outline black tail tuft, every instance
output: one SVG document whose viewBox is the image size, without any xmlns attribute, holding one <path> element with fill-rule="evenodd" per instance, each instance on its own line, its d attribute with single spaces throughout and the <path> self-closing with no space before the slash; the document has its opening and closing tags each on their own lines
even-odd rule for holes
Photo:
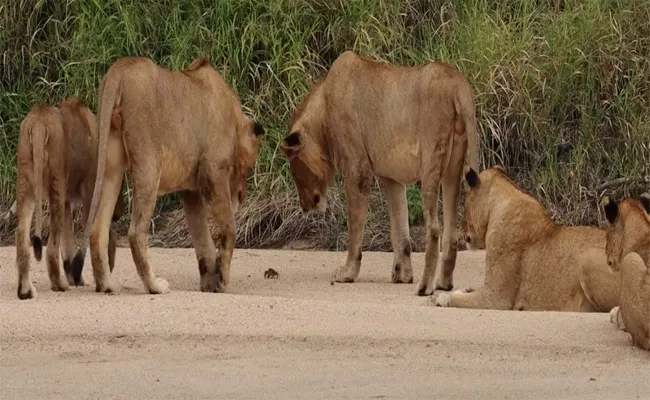
<svg viewBox="0 0 650 400">
<path fill-rule="evenodd" d="M 34 252 L 34 255 L 37 261 L 41 261 L 42 257 L 42 239 L 38 236 L 35 235 L 31 237 L 31 240 Z"/>
<path fill-rule="evenodd" d="M 79 250 L 73 259 L 71 267 L 72 276 L 74 281 L 75 286 L 80 285 L 83 268 L 85 255 Z"/>
</svg>

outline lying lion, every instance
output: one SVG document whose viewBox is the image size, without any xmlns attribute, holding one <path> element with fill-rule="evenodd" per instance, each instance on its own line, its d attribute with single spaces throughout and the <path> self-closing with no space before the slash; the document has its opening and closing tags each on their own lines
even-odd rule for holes
<svg viewBox="0 0 650 400">
<path fill-rule="evenodd" d="M 466 180 L 470 188 L 467 195 L 461 229 L 470 248 L 486 250 L 485 276 L 483 285 L 475 291 L 468 289 L 455 291 L 451 293 L 436 293 L 432 299 L 435 305 L 447 307 L 513 310 L 608 311 L 618 304 L 619 280 L 607 267 L 605 253 L 606 240 L 604 231 L 593 227 L 576 226 L 568 227 L 556 225 L 550 218 L 546 209 L 535 199 L 523 191 L 504 175 L 500 168 L 490 168 L 478 174 L 472 169 L 466 175 Z"/>
<path fill-rule="evenodd" d="M 91 258 L 97 291 L 110 292 L 114 290 L 107 261 L 106 251 L 110 218 L 126 168 L 130 170 L 133 182 L 132 216 L 128 236 L 133 259 L 140 277 L 148 292 L 154 294 L 166 293 L 169 289 L 167 281 L 155 276 L 149 264 L 147 253 L 148 231 L 157 195 L 181 191 L 189 230 L 192 237 L 199 265 L 201 291 L 212 292 L 225 289 L 228 283 L 235 236 L 234 213 L 244 200 L 248 173 L 257 160 L 263 127 L 243 115 L 238 97 L 206 59 L 197 59 L 182 71 L 167 71 L 146 58 L 128 57 L 116 61 L 109 69 L 100 83 L 98 97 L 99 140 L 97 178 L 84 237 L 85 244 L 90 233 Z M 218 257 L 207 223 L 209 212 L 221 228 Z M 78 272 L 73 262 L 73 273 Z M 83 259 L 83 253 L 74 259 Z"/>
<path fill-rule="evenodd" d="M 618 204 L 609 201 L 604 208 L 609 225 L 607 229 L 607 255 L 608 263 L 613 270 L 621 272 L 620 306 L 614 307 L 610 313 L 610 318 L 620 329 L 629 333 L 632 339 L 633 344 L 645 350 L 650 350 L 650 210 L 650 199 L 643 197 L 636 199 L 625 199 Z"/>
<path fill-rule="evenodd" d="M 35 298 L 36 294 L 29 275 L 30 264 L 29 255 L 29 235 L 32 216 L 35 210 L 35 232 L 31 239 L 37 261 L 42 258 L 42 199 L 48 200 L 50 208 L 50 231 L 47 249 L 48 273 L 53 291 L 65 291 L 69 285 L 84 285 L 80 275 L 76 281 L 71 274 L 71 262 L 77 251 L 74 238 L 72 210 L 74 206 L 83 205 L 83 217 L 87 217 L 95 179 L 95 159 L 97 148 L 96 120 L 94 114 L 84 106 L 78 98 L 71 96 L 56 106 L 38 104 L 31 108 L 21 124 L 16 155 L 17 161 L 16 206 L 18 221 L 16 232 L 16 260 L 18 272 L 17 296 L 21 299 Z M 110 269 L 114 266 L 115 240 L 111 230 L 109 241 Z M 122 198 L 112 216 L 114 220 L 122 215 Z M 61 276 L 59 264 L 59 250 L 60 246 L 66 280 Z"/>
<path fill-rule="evenodd" d="M 423 209 L 426 221 L 426 249 L 424 273 L 418 289 L 419 296 L 433 293 L 438 260 L 440 228 L 438 213 L 439 188 L 442 187 L 444 222 L 442 237 L 442 267 L 434 288 L 452 290 L 457 248 L 456 229 L 457 205 L 465 157 L 473 168 L 478 168 L 477 133 L 473 90 L 458 70 L 448 64 L 434 63 L 413 67 L 395 66 L 363 58 L 351 51 L 346 51 L 336 59 L 326 77 L 314 86 L 295 111 L 291 120 L 289 133 L 280 146 L 289 161 L 291 174 L 295 182 L 303 211 L 316 210 L 323 211 L 326 207 L 326 190 L 337 171 L 343 175 L 348 206 L 348 252 L 346 264 L 333 270 L 332 282 L 353 282 L 359 275 L 362 257 L 361 246 L 370 193 L 375 176 L 380 178 L 390 209 L 391 237 L 394 256 L 392 278 L 393 283 L 413 283 L 406 192 L 406 185 L 421 181 Z"/>
</svg>

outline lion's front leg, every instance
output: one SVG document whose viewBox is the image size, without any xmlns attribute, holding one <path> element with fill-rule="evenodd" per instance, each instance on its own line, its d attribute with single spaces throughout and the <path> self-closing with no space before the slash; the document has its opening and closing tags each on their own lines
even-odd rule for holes
<svg viewBox="0 0 650 400">
<path fill-rule="evenodd" d="M 204 267 L 199 265 L 201 276 L 201 290 L 205 292 L 224 292 L 229 282 L 231 262 L 234 249 L 235 235 L 234 213 L 232 209 L 230 192 L 228 170 L 220 169 L 210 173 L 206 173 L 201 181 L 200 192 L 212 211 L 212 215 L 220 230 L 219 251 L 214 264 L 205 263 L 205 274 L 200 270 Z M 196 225 L 197 231 L 206 229 L 208 225 L 204 227 Z"/>
<path fill-rule="evenodd" d="M 189 231 L 191 235 L 197 258 L 200 276 L 200 289 L 204 292 L 215 292 L 219 284 L 215 268 L 217 255 L 215 246 L 212 240 L 207 221 L 207 217 L 203 200 L 198 192 L 187 191 L 182 193 L 184 211 L 187 221 Z M 208 275 L 208 265 L 213 271 Z"/>
<path fill-rule="evenodd" d="M 479 309 L 512 310 L 518 297 L 520 283 L 517 273 L 520 261 L 519 253 L 512 251 L 505 255 L 499 254 L 495 257 L 499 260 L 494 260 L 492 252 L 488 248 L 484 283 L 476 290 L 469 288 L 451 291 L 436 291 L 431 299 L 434 305 L 444 307 Z"/>
<path fill-rule="evenodd" d="M 332 272 L 331 282 L 351 283 L 358 277 L 360 270 L 362 255 L 361 248 L 363 237 L 365 220 L 367 215 L 371 183 L 372 179 L 368 176 L 357 176 L 351 179 L 346 179 L 346 194 L 348 206 L 348 252 L 345 266 L 339 267 Z"/>
<path fill-rule="evenodd" d="M 487 288 L 484 286 L 475 291 L 470 288 L 455 290 L 451 292 L 445 291 L 434 292 L 433 296 L 430 299 L 433 305 L 440 307 L 449 307 L 458 308 L 479 309 L 512 310 L 513 306 L 512 302 L 510 301 L 500 293 Z"/>
<path fill-rule="evenodd" d="M 439 255 L 439 247 L 440 225 L 438 213 L 439 183 L 440 185 L 439 173 L 430 173 L 422 182 L 422 201 L 426 224 L 426 235 L 425 264 L 421 281 L 420 282 L 417 294 L 420 296 L 427 296 L 432 294 L 434 290 L 434 277 L 436 273 Z"/>
<path fill-rule="evenodd" d="M 391 239 L 394 258 L 392 269 L 392 283 L 413 283 L 413 274 L 411 260 L 411 247 L 409 231 L 408 214 L 408 210 L 406 198 L 406 186 L 400 183 L 390 179 L 382 178 L 385 193 L 390 211 Z"/>
<path fill-rule="evenodd" d="M 148 235 L 151 217 L 154 210 L 157 194 L 157 185 L 160 179 L 160 172 L 156 171 L 155 166 L 147 165 L 141 165 L 139 169 L 134 168 L 133 179 L 134 183 L 133 210 L 131 222 L 128 233 L 129 242 L 133 259 L 140 277 L 147 290 L 151 294 L 165 294 L 170 291 L 168 281 L 156 275 L 151 267 L 148 257 Z M 112 214 L 118 197 L 121 184 L 121 180 L 112 185 L 110 204 L 110 209 L 102 210 L 102 214 L 104 226 L 103 231 L 107 238 L 109 232 Z M 108 249 L 108 241 L 105 242 L 104 249 Z M 108 184 L 105 178 L 105 190 Z M 107 263 L 104 268 L 108 270 Z"/>
</svg>

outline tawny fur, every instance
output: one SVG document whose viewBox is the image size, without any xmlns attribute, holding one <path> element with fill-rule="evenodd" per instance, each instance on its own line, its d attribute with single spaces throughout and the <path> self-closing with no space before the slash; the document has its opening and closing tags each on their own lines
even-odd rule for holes
<svg viewBox="0 0 650 400">
<path fill-rule="evenodd" d="M 167 71 L 146 58 L 128 57 L 114 62 L 101 81 L 98 94 L 99 146 L 97 181 L 88 220 L 92 263 L 97 291 L 110 292 L 114 290 L 107 264 L 106 241 L 109 220 L 125 170 L 129 168 L 133 181 L 133 197 L 131 223 L 128 234 L 133 259 L 143 283 L 149 293 L 156 294 L 169 292 L 168 282 L 153 273 L 147 257 L 148 231 L 157 195 L 173 192 L 182 192 L 184 208 L 199 264 L 201 290 L 209 292 L 223 291 L 228 283 L 235 231 L 233 214 L 244 200 L 248 173 L 257 159 L 263 127 L 243 115 L 240 102 L 226 82 L 205 59 L 197 59 L 182 71 Z M 220 227 L 219 256 L 211 238 L 206 218 L 209 211 Z"/>
<path fill-rule="evenodd" d="M 618 304 L 620 278 L 607 267 L 605 252 L 605 232 L 599 228 L 580 226 L 561 226 L 554 223 L 543 206 L 534 198 L 520 189 L 498 168 L 490 168 L 478 174 L 472 169 L 465 175 L 470 189 L 467 193 L 461 229 L 470 248 L 486 250 L 484 283 L 475 291 L 467 290 L 436 294 L 433 299 L 435 305 L 463 308 L 544 311 L 593 311 L 608 312 Z"/>
<path fill-rule="evenodd" d="M 636 199 L 625 199 L 618 204 L 611 202 L 605 205 L 606 212 L 609 223 L 607 230 L 607 255 L 608 263 L 613 270 L 621 272 L 620 297 L 620 306 L 612 310 L 612 318 L 619 328 L 629 333 L 633 344 L 645 350 L 650 350 L 650 216 L 643 205 Z"/>
<path fill-rule="evenodd" d="M 16 158 L 17 162 L 16 206 L 18 217 L 18 225 L 16 231 L 16 260 L 18 271 L 18 282 L 17 295 L 21 300 L 35 297 L 36 293 L 29 276 L 29 235 L 32 216 L 35 212 L 35 232 L 32 238 L 36 259 L 40 261 L 42 201 L 48 201 L 50 208 L 50 231 L 47 249 L 48 271 L 52 290 L 63 291 L 70 285 L 84 285 L 81 277 L 82 259 L 76 279 L 71 272 L 71 264 L 77 250 L 74 237 L 72 211 L 77 206 L 83 206 L 83 216 L 87 216 L 94 184 L 97 141 L 96 121 L 93 113 L 85 107 L 77 97 L 70 96 L 56 106 L 37 104 L 28 113 L 21 124 Z M 110 268 L 113 269 L 115 249 L 114 235 L 111 230 L 110 249 L 111 259 Z M 59 247 L 62 258 L 66 280 L 61 274 L 59 264 Z M 119 218 L 123 212 L 120 206 L 112 217 Z"/>
<path fill-rule="evenodd" d="M 444 228 L 442 242 L 442 267 L 435 284 L 437 288 L 452 289 L 456 255 L 456 213 L 464 162 L 466 157 L 470 166 L 478 168 L 477 133 L 473 90 L 458 70 L 448 64 L 434 63 L 413 67 L 396 66 L 363 58 L 349 50 L 339 56 L 324 79 L 315 85 L 294 112 L 289 133 L 280 147 L 289 160 L 291 173 L 295 181 L 303 210 L 324 210 L 326 206 L 326 190 L 336 172 L 341 173 L 345 182 L 348 211 L 348 254 L 346 264 L 332 271 L 332 281 L 353 282 L 359 275 L 361 263 L 361 245 L 370 192 L 375 175 L 380 178 L 390 207 L 391 235 L 394 256 L 392 281 L 396 283 L 411 283 L 413 279 L 406 193 L 406 185 L 421 181 L 424 213 L 427 227 L 425 269 L 417 294 L 428 295 L 433 292 L 438 260 L 440 227 L 437 209 L 440 186 L 443 193 Z"/>
</svg>

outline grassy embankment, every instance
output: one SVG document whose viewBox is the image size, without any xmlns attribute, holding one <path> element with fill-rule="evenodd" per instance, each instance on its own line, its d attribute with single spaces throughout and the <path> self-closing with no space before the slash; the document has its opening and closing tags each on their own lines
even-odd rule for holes
<svg viewBox="0 0 650 400">
<path fill-rule="evenodd" d="M 517 182 L 545 203 L 559 222 L 599 224 L 598 202 L 605 191 L 618 197 L 649 189 L 644 179 L 650 174 L 650 2 L 645 0 L 539 1 L 524 0 L 408 1 L 268 1 L 238 0 L 169 2 L 165 1 L 116 1 L 64 0 L 48 2 L 30 0 L 4 2 L 0 7 L 0 203 L 5 211 L 14 199 L 15 165 L 14 154 L 20 121 L 35 101 L 57 102 L 67 95 L 76 94 L 95 111 L 97 85 L 104 72 L 116 58 L 131 55 L 149 56 L 166 68 L 181 69 L 198 56 L 207 56 L 238 92 L 246 111 L 263 122 L 269 132 L 254 175 L 250 178 L 248 202 L 238 215 L 237 246 L 277 246 L 299 238 L 322 248 L 339 249 L 346 245 L 345 200 L 339 186 L 329 191 L 331 208 L 325 216 L 303 216 L 298 208 L 296 193 L 278 144 L 285 134 L 290 113 L 315 78 L 319 77 L 339 54 L 348 48 L 391 62 L 411 65 L 439 59 L 458 66 L 476 90 L 483 167 L 500 163 Z M 175 246 L 191 245 L 177 199 L 174 195 L 158 198 L 152 244 Z M 380 191 L 375 190 L 365 237 L 366 249 L 389 249 L 388 216 Z M 408 190 L 411 222 L 416 225 L 422 222 L 418 188 L 414 186 Z M 2 227 L 3 243 L 13 243 L 14 218 Z M 421 251 L 423 244 L 414 228 L 414 247 Z M 119 229 L 126 231 L 126 218 Z"/>
</svg>

